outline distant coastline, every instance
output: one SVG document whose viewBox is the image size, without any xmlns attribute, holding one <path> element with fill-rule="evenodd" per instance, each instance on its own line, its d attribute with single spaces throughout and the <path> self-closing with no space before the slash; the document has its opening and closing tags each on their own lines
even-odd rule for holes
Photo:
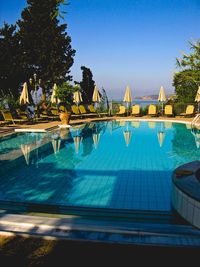
<svg viewBox="0 0 200 267">
<path fill-rule="evenodd" d="M 158 99 L 158 95 L 150 95 L 146 96 L 138 96 L 134 97 L 134 99 L 143 100 L 157 100 Z"/>
</svg>

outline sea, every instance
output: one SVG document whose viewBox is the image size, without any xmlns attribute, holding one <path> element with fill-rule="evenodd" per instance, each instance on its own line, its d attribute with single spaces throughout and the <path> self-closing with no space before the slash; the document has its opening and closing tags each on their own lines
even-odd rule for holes
<svg viewBox="0 0 200 267">
<path fill-rule="evenodd" d="M 138 104 L 143 108 L 151 104 L 156 104 L 159 102 L 155 99 L 156 100 L 146 100 L 136 99 L 132 101 L 132 105 L 137 104 Z"/>
<path fill-rule="evenodd" d="M 147 100 L 137 99 L 133 99 L 132 103 L 131 104 L 131 105 L 138 104 L 143 108 L 151 104 L 156 104 L 159 102 L 155 99 L 156 100 Z M 118 102 L 122 104 L 123 102 L 123 104 L 125 103 L 120 100 L 116 100 L 116 102 Z"/>
</svg>

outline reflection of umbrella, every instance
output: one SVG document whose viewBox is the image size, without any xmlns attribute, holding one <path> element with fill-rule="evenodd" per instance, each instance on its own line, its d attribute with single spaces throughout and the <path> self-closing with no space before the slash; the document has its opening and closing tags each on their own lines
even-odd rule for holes
<svg viewBox="0 0 200 267">
<path fill-rule="evenodd" d="M 78 154 L 80 146 L 80 141 L 81 143 L 82 139 L 80 136 L 76 136 L 72 139 L 74 139 L 74 144 L 76 153 Z"/>
<path fill-rule="evenodd" d="M 98 88 L 97 87 L 96 85 L 94 88 L 92 99 L 93 102 L 99 103 L 101 100 L 101 99 Z"/>
<path fill-rule="evenodd" d="M 131 139 L 131 131 L 130 130 L 126 130 L 125 132 L 124 130 L 124 137 L 127 148 L 129 144 Z"/>
<path fill-rule="evenodd" d="M 53 89 L 50 101 L 52 102 L 50 103 L 59 103 L 60 101 L 56 96 L 57 86 L 55 82 L 53 88 Z"/>
<path fill-rule="evenodd" d="M 74 101 L 77 105 L 81 102 L 83 101 L 82 98 L 81 92 L 80 91 L 76 91 L 73 96 Z"/>
<path fill-rule="evenodd" d="M 30 103 L 29 99 L 28 88 L 26 81 L 23 85 L 23 87 L 22 92 L 20 96 L 20 101 L 19 99 L 21 105 L 22 104 Z"/>
<path fill-rule="evenodd" d="M 196 133 L 193 131 L 190 132 L 193 134 L 195 141 L 197 149 L 198 148 L 200 148 L 200 133 Z"/>
<path fill-rule="evenodd" d="M 30 157 L 30 153 L 31 149 L 30 145 L 24 144 L 22 144 L 21 147 L 22 152 L 25 158 L 27 165 L 29 165 Z"/>
<path fill-rule="evenodd" d="M 162 114 L 163 112 L 163 102 L 167 101 L 166 100 L 166 97 L 165 92 L 163 86 L 161 86 L 158 98 L 158 102 L 159 100 L 162 104 Z"/>
<path fill-rule="evenodd" d="M 129 86 L 127 86 L 126 89 L 123 101 L 127 103 L 127 116 L 128 114 L 128 107 L 129 103 L 133 102 L 132 101 L 132 99 L 131 90 Z"/>
<path fill-rule="evenodd" d="M 200 110 L 200 106 L 199 108 L 200 100 L 200 87 L 199 85 L 198 90 L 195 98 L 195 102 L 198 102 L 198 113 Z"/>
<path fill-rule="evenodd" d="M 158 139 L 160 147 L 162 147 L 164 141 L 165 135 L 165 133 L 160 131 L 161 132 L 158 132 L 157 136 L 158 134 Z"/>
<path fill-rule="evenodd" d="M 60 148 L 61 140 L 57 139 L 53 139 L 52 142 L 53 149 L 55 154 L 57 154 L 59 152 Z"/>
<path fill-rule="evenodd" d="M 93 139 L 94 147 L 97 148 L 98 146 L 98 145 L 100 138 L 100 134 L 98 133 L 94 133 L 93 135 Z"/>
</svg>

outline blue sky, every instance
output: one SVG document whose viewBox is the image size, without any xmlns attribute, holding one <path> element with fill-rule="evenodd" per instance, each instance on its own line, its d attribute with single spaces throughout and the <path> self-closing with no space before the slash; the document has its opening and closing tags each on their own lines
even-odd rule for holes
<svg viewBox="0 0 200 267">
<path fill-rule="evenodd" d="M 76 51 L 75 61 L 73 66 L 71 72 L 75 80 L 80 81 L 82 74 L 80 68 L 83 65 L 91 69 L 96 83 L 99 88 L 103 86 L 106 90 L 109 97 L 121 99 L 124 93 L 126 85 L 130 85 L 133 97 L 137 95 L 151 94 L 158 93 L 161 85 L 163 85 L 167 93 L 173 93 L 172 81 L 173 73 L 177 71 L 175 63 L 175 58 L 181 56 L 181 51 L 188 52 L 189 48 L 188 41 L 194 41 L 200 38 L 200 0 L 70 0 L 70 5 L 66 8 L 67 13 L 63 22 L 67 22 L 68 26 L 68 32 L 72 39 L 72 45 Z M 4 22 L 13 23 L 20 18 L 21 11 L 26 5 L 26 0 L 1 0 L 0 7 L 0 27 Z"/>
</svg>

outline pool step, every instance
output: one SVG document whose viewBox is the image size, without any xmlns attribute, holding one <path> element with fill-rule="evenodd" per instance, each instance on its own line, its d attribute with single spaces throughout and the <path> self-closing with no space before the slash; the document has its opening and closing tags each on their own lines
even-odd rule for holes
<svg viewBox="0 0 200 267">
<path fill-rule="evenodd" d="M 22 202 L 6 201 L 0 200 L 0 208 L 8 210 L 10 212 L 31 212 L 49 214 L 54 214 L 59 216 L 64 215 L 71 215 L 78 216 L 84 218 L 91 218 L 95 220 L 104 219 L 120 221 L 143 222 L 164 224 L 168 223 L 173 224 L 187 224 L 178 214 L 165 211 L 145 211 L 122 209 L 101 208 L 81 207 L 64 206 L 58 205 L 43 204 L 29 203 Z"/>
<path fill-rule="evenodd" d="M 200 231 L 195 229 L 190 226 L 180 225 L 175 226 L 169 225 L 145 223 L 122 222 L 98 220 L 88 220 L 77 218 L 54 218 L 37 216 L 23 215 L 17 215 L 2 213 L 0 220 L 0 232 L 12 232 L 16 234 L 27 234 L 31 235 L 65 239 L 81 241 L 91 241 L 108 243 L 127 244 L 135 244 L 139 245 L 185 247 L 200 247 Z"/>
</svg>

